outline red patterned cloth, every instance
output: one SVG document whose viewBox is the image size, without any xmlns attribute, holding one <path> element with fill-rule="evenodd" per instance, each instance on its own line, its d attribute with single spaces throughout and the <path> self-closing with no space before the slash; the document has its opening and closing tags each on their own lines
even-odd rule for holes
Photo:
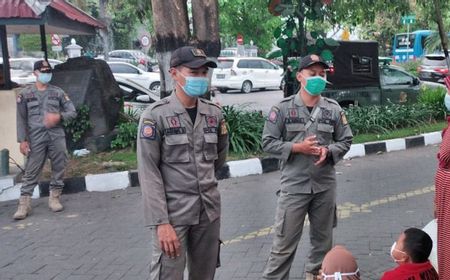
<svg viewBox="0 0 450 280">
<path fill-rule="evenodd" d="M 435 205 L 438 230 L 438 242 L 437 246 L 438 252 L 438 267 L 440 280 L 450 280 L 450 130 L 448 126 L 443 133 L 443 139 L 438 153 L 439 165 L 435 179 L 436 192 L 435 197 Z M 450 127 L 450 118 L 447 119 Z"/>
</svg>

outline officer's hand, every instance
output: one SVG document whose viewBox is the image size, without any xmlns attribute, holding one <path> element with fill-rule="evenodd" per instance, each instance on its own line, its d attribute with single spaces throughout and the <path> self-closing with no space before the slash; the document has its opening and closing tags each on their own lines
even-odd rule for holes
<svg viewBox="0 0 450 280">
<path fill-rule="evenodd" d="M 320 148 L 317 146 L 318 142 L 315 135 L 313 135 L 303 139 L 305 140 L 299 143 L 295 143 L 293 146 L 293 151 L 296 153 L 302 153 L 308 155 L 320 155 Z"/>
<path fill-rule="evenodd" d="M 54 127 L 59 123 L 61 119 L 61 115 L 58 113 L 49 113 L 47 112 L 44 117 L 44 124 L 46 128 L 50 128 Z"/>
<path fill-rule="evenodd" d="M 326 159 L 328 154 L 328 148 L 324 147 L 319 147 L 320 151 L 319 158 L 319 160 L 315 162 L 315 165 L 318 166 L 322 165 Z"/>
<path fill-rule="evenodd" d="M 28 156 L 28 153 L 31 151 L 29 146 L 29 142 L 28 141 L 24 141 L 20 143 L 20 151 L 23 155 Z"/>
<path fill-rule="evenodd" d="M 180 243 L 173 227 L 171 224 L 162 224 L 157 226 L 157 233 L 160 244 L 161 250 L 171 258 L 175 258 L 179 256 L 180 256 Z"/>
</svg>

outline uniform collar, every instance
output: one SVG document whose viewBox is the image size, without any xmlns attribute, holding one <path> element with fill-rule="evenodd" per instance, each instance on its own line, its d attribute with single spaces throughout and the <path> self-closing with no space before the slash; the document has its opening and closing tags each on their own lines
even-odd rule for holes
<svg viewBox="0 0 450 280">
<path fill-rule="evenodd" d="M 299 107 L 306 107 L 303 101 L 300 97 L 300 95 L 301 94 L 297 93 L 294 98 L 294 104 L 298 106 Z M 316 106 L 322 107 L 326 107 L 325 102 L 325 100 L 323 96 L 320 96 L 320 98 Z"/>
<path fill-rule="evenodd" d="M 175 91 L 172 91 L 174 92 L 170 95 L 169 100 L 174 106 L 174 112 L 181 114 L 186 112 L 186 109 L 180 101 L 177 96 Z M 197 103 L 197 109 L 199 113 L 204 114 L 208 114 L 208 105 L 200 98 L 198 98 Z"/>
</svg>

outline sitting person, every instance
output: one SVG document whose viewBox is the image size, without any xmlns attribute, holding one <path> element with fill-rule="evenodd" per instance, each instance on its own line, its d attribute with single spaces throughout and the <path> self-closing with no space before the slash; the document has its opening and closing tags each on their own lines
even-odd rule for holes
<svg viewBox="0 0 450 280">
<path fill-rule="evenodd" d="M 414 228 L 410 228 L 401 233 L 397 241 L 393 245 L 391 249 L 391 256 L 398 265 L 395 269 L 385 272 L 381 279 L 382 280 L 419 280 L 423 279 L 432 280 L 438 280 L 439 276 L 428 259 L 432 249 L 433 242 L 429 235 L 420 229 Z"/>
<path fill-rule="evenodd" d="M 318 279 L 323 280 L 360 280 L 360 275 L 358 266 L 355 259 L 351 253 L 344 247 L 340 245 L 336 246 L 327 253 L 324 258 L 321 269 L 319 272 Z"/>
</svg>

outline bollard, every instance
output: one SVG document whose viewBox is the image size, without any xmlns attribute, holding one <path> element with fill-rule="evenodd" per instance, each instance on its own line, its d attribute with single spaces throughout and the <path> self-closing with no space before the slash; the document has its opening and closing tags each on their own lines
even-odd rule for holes
<svg viewBox="0 0 450 280">
<path fill-rule="evenodd" d="M 9 151 L 8 149 L 4 149 L 0 151 L 0 176 L 5 176 L 9 174 Z"/>
</svg>

